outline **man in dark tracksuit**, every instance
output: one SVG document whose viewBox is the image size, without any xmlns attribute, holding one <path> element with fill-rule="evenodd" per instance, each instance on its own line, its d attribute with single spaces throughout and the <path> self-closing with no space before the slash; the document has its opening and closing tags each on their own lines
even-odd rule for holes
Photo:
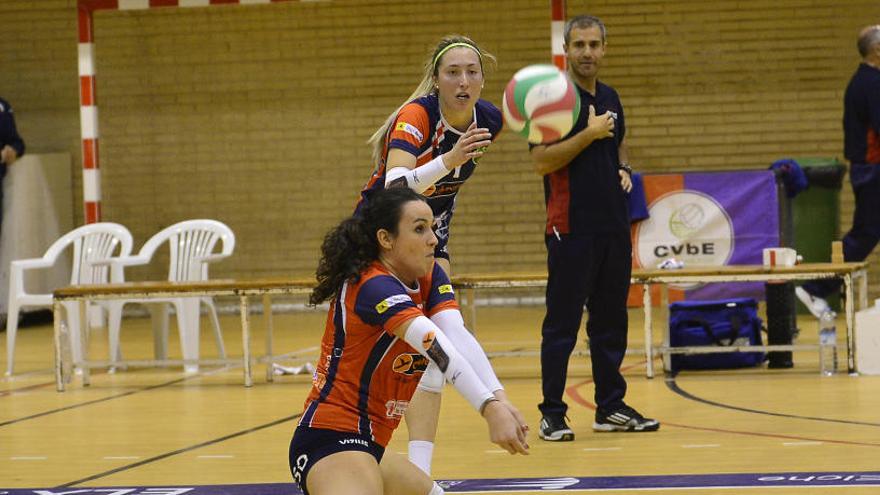
<svg viewBox="0 0 880 495">
<path fill-rule="evenodd" d="M 855 203 L 852 229 L 843 237 L 843 252 L 845 261 L 861 261 L 866 259 L 880 240 L 880 24 L 864 28 L 860 33 L 857 45 L 863 60 L 848 84 L 844 98 L 844 156 L 850 163 L 850 181 L 853 188 Z M 810 282 L 795 290 L 798 297 L 817 318 L 830 309 L 825 298 L 840 288 L 840 279 L 824 279 Z"/>
<path fill-rule="evenodd" d="M 16 160 L 24 154 L 25 150 L 25 145 L 16 128 L 12 107 L 4 100 L 0 97 L 0 222 L 2 222 L 2 200 L 3 196 L 2 181 L 6 174 L 8 166 L 12 165 Z"/>
<path fill-rule="evenodd" d="M 547 441 L 571 441 L 575 435 L 565 421 L 567 406 L 563 400 L 569 357 L 576 343 L 585 303 L 589 314 L 587 325 L 597 408 L 594 431 L 654 431 L 660 427 L 657 421 L 645 418 L 623 402 L 627 385 L 619 369 L 626 351 L 628 319 L 626 304 L 630 278 L 632 249 L 629 230 L 630 221 L 626 195 L 632 186 L 624 142 L 625 128 L 623 108 L 615 90 L 596 79 L 605 47 L 605 26 L 593 16 L 579 16 L 568 21 L 564 31 L 565 50 L 571 79 L 575 82 L 581 101 L 579 121 L 564 139 L 554 144 L 533 146 L 530 152 L 537 172 L 543 175 L 547 208 L 546 242 L 548 251 L 548 284 L 546 294 L 546 315 L 543 323 L 541 347 L 543 402 L 538 406 L 543 415 L 538 436 Z"/>
</svg>

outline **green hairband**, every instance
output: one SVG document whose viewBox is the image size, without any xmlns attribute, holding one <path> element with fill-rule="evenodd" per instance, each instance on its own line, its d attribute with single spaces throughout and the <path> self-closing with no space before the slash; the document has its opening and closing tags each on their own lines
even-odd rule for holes
<svg viewBox="0 0 880 495">
<path fill-rule="evenodd" d="M 449 45 L 445 47 L 435 56 L 432 64 L 435 69 L 440 58 L 449 50 L 456 47 L 467 47 L 475 51 L 480 59 L 480 63 L 482 64 L 482 55 L 479 50 L 474 46 L 468 43 L 462 42 L 457 42 Z"/>
</svg>

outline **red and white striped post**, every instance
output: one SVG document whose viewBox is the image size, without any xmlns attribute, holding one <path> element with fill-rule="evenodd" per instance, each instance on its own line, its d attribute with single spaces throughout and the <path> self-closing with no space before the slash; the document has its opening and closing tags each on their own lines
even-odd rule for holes
<svg viewBox="0 0 880 495">
<path fill-rule="evenodd" d="M 562 70 L 566 70 L 566 61 L 563 49 L 564 39 L 564 27 L 566 15 L 566 7 L 565 0 L 551 0 L 551 49 L 553 64 Z"/>
<path fill-rule="evenodd" d="M 93 13 L 98 10 L 141 10 L 164 7 L 202 7 L 233 4 L 252 5 L 285 2 L 295 0 L 78 0 L 78 67 L 80 91 L 80 118 L 81 128 L 83 195 L 85 223 L 94 223 L 101 220 L 101 189 L 98 147 L 99 134 L 95 76 L 95 57 L 93 23 Z"/>
</svg>

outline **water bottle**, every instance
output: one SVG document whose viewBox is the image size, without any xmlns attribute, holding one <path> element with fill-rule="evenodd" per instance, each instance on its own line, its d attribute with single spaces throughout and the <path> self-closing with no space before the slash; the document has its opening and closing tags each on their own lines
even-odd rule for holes
<svg viewBox="0 0 880 495">
<path fill-rule="evenodd" d="M 837 370 L 836 328 L 835 327 L 836 313 L 830 310 L 826 310 L 820 317 L 819 326 L 819 350 L 820 354 L 819 358 L 820 369 L 823 376 L 832 376 Z"/>
</svg>

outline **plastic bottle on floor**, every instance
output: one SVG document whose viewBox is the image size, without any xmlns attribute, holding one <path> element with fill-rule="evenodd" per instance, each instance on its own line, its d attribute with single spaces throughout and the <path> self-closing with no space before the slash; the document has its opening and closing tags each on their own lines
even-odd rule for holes
<svg viewBox="0 0 880 495">
<path fill-rule="evenodd" d="M 823 313 L 820 317 L 819 326 L 819 350 L 820 354 L 819 359 L 820 369 L 823 376 L 832 376 L 837 370 L 837 353 L 836 330 L 835 323 L 836 315 L 833 311 L 829 310 Z"/>
</svg>

